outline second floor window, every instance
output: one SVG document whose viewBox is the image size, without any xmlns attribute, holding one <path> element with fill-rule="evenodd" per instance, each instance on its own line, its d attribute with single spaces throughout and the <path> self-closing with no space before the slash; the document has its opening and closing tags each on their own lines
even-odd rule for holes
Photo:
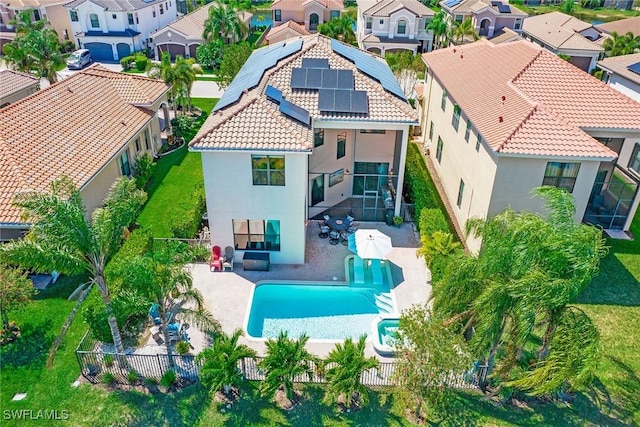
<svg viewBox="0 0 640 427">
<path fill-rule="evenodd" d="M 445 111 L 447 98 L 447 93 L 446 89 L 442 91 L 444 92 L 443 93 L 441 101 L 441 107 L 442 111 Z"/>
<path fill-rule="evenodd" d="M 90 23 L 92 28 L 98 28 L 100 27 L 99 20 L 97 14 L 91 14 L 89 15 Z"/>
<path fill-rule="evenodd" d="M 132 13 L 128 13 L 127 15 L 128 19 L 128 24 L 130 25 L 134 25 L 134 18 Z"/>
<path fill-rule="evenodd" d="M 269 156 L 251 155 L 252 167 L 253 185 L 281 186 L 285 185 L 285 156 Z"/>
<path fill-rule="evenodd" d="M 640 173 L 640 144 L 636 143 L 629 161 L 628 167 L 638 173 Z"/>
<path fill-rule="evenodd" d="M 454 105 L 452 120 L 452 125 L 455 130 L 458 131 L 460 119 L 461 111 L 460 107 L 458 105 Z"/>
<path fill-rule="evenodd" d="M 164 9 L 163 4 L 160 4 L 159 7 L 159 11 L 161 15 L 164 13 Z"/>
<path fill-rule="evenodd" d="M 330 19 L 339 18 L 340 16 L 340 11 L 338 10 L 332 10 L 330 13 Z"/>
<path fill-rule="evenodd" d="M 555 187 L 564 188 L 570 192 L 572 192 L 575 185 L 576 180 L 580 167 L 580 163 L 549 162 L 548 161 L 546 168 L 542 185 L 555 186 Z"/>
<path fill-rule="evenodd" d="M 346 132 L 343 132 L 338 134 L 337 139 L 337 159 L 339 159 L 345 156 L 346 152 Z"/>
<path fill-rule="evenodd" d="M 516 30 L 520 30 L 522 25 L 522 18 L 517 18 L 515 19 L 514 28 Z"/>
<path fill-rule="evenodd" d="M 79 22 L 78 15 L 77 11 L 71 10 L 70 13 L 70 20 L 73 22 Z"/>
<path fill-rule="evenodd" d="M 371 17 L 367 17 L 366 20 L 366 29 L 371 29 L 372 27 L 372 19 Z"/>
<path fill-rule="evenodd" d="M 398 22 L 397 29 L 397 33 L 400 34 L 406 34 L 406 24 L 407 24 L 405 20 L 401 20 Z"/>
<path fill-rule="evenodd" d="M 274 21 L 280 22 L 282 18 L 281 17 L 281 10 L 277 9 L 275 10 L 274 11 Z"/>
<path fill-rule="evenodd" d="M 467 119 L 465 134 L 465 141 L 468 142 L 470 137 L 472 126 L 471 121 Z"/>
<path fill-rule="evenodd" d="M 430 122 L 429 133 L 429 140 L 432 140 L 433 138 L 435 125 L 434 125 L 433 121 Z"/>
<path fill-rule="evenodd" d="M 316 129 L 314 133 L 314 147 L 318 147 L 323 145 L 324 143 L 324 130 L 322 129 Z"/>
<path fill-rule="evenodd" d="M 440 162 L 441 164 L 443 146 L 443 142 L 441 138 L 439 136 L 437 143 L 436 158 L 439 164 Z"/>
</svg>

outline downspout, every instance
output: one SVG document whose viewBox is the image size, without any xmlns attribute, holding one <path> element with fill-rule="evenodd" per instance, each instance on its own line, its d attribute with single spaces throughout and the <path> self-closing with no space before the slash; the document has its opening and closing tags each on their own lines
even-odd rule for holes
<svg viewBox="0 0 640 427">
<path fill-rule="evenodd" d="M 423 100 L 424 120 L 425 118 L 423 133 L 423 146 L 426 147 L 427 143 L 427 139 L 429 120 L 429 110 L 428 106 L 430 105 L 431 95 L 434 77 L 431 75 L 428 90 L 428 95 L 426 96 L 423 95 Z M 425 73 L 425 79 L 429 76 L 429 72 L 428 67 Z"/>
</svg>

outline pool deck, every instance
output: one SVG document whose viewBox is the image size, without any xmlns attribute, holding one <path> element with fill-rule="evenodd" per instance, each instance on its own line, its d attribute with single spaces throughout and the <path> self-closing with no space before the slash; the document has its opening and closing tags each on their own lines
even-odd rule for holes
<svg viewBox="0 0 640 427">
<path fill-rule="evenodd" d="M 319 239 L 318 234 L 319 228 L 315 221 L 310 221 L 307 230 L 306 264 L 302 265 L 283 265 L 271 264 L 271 271 L 243 271 L 241 263 L 234 264 L 234 272 L 210 272 L 208 264 L 195 264 L 191 266 L 194 286 L 202 292 L 206 306 L 220 323 L 224 332 L 230 333 L 237 328 L 244 328 L 252 291 L 255 283 L 264 280 L 333 281 L 346 282 L 344 258 L 353 253 L 342 245 L 331 246 L 326 239 Z M 393 292 L 400 311 L 409 308 L 413 303 L 425 303 L 431 292 L 430 275 L 423 259 L 417 257 L 418 240 L 412 224 L 405 223 L 399 228 L 376 222 L 361 222 L 359 228 L 364 229 L 377 229 L 391 237 L 393 249 L 386 258 L 392 263 L 391 270 L 394 286 Z M 311 353 L 324 358 L 336 343 L 313 341 L 308 343 L 307 348 Z M 265 353 L 265 341 L 255 341 L 243 337 L 241 341 L 257 351 L 260 356 Z M 368 342 L 366 350 L 367 356 L 377 356 L 382 360 L 386 360 L 375 353 L 372 344 Z"/>
</svg>

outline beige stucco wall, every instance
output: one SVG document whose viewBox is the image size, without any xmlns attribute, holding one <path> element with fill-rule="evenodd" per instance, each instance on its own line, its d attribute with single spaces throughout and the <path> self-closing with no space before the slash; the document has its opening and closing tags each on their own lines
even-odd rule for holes
<svg viewBox="0 0 640 427">
<path fill-rule="evenodd" d="M 37 92 L 40 88 L 39 82 L 35 82 L 34 85 L 15 92 L 11 94 L 0 99 L 0 106 L 7 104 L 11 104 L 33 93 Z"/>
<path fill-rule="evenodd" d="M 74 32 L 72 30 L 69 14 L 69 10 L 61 4 L 58 5 L 46 7 L 46 12 L 47 18 L 53 28 L 57 33 L 60 41 L 65 42 L 64 34 L 66 29 L 69 41 L 76 43 Z"/>
<path fill-rule="evenodd" d="M 274 44 L 288 39 L 294 37 L 299 37 L 300 35 L 299 33 L 295 31 L 290 29 L 288 29 L 280 31 L 272 36 L 268 35 L 266 39 L 269 45 L 270 44 Z"/>
<path fill-rule="evenodd" d="M 275 21 L 275 12 L 276 8 L 272 8 L 272 16 L 274 19 L 273 26 L 277 26 L 285 23 L 290 20 L 292 20 L 298 23 L 304 24 L 305 18 L 304 11 L 292 11 L 280 9 L 281 11 L 281 21 Z"/>
</svg>

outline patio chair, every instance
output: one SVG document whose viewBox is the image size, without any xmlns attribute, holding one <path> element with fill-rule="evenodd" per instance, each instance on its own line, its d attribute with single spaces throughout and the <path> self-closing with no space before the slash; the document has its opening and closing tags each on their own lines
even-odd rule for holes
<svg viewBox="0 0 640 427">
<path fill-rule="evenodd" d="M 376 285 L 383 285 L 383 275 L 382 271 L 381 262 L 379 259 L 373 259 L 371 260 L 370 261 L 370 269 L 372 274 L 373 284 Z"/>
<path fill-rule="evenodd" d="M 329 234 L 329 239 L 330 237 L 329 243 L 332 245 L 337 245 L 339 242 L 340 237 L 340 233 L 334 230 L 331 230 Z"/>
<path fill-rule="evenodd" d="M 234 251 L 233 247 L 229 246 L 225 246 L 224 260 L 222 266 L 222 271 L 227 271 L 228 267 L 229 271 L 233 271 L 234 255 Z"/>
<path fill-rule="evenodd" d="M 215 271 L 217 267 L 218 271 L 222 271 L 222 266 L 223 260 L 221 254 L 221 248 L 218 246 L 214 246 L 212 249 L 212 253 L 209 264 L 210 264 L 210 271 Z"/>
<path fill-rule="evenodd" d="M 326 213 L 323 217 L 325 224 L 326 225 L 330 219 L 330 216 L 327 214 Z"/>
<path fill-rule="evenodd" d="M 319 237 L 323 239 L 328 238 L 329 236 L 330 230 L 331 232 L 330 227 L 325 224 L 319 223 L 320 230 Z"/>
<path fill-rule="evenodd" d="M 350 211 L 347 215 L 346 218 L 348 221 L 352 223 L 355 219 L 353 212 Z"/>
<path fill-rule="evenodd" d="M 355 255 L 353 259 L 354 264 L 353 273 L 353 278 L 354 284 L 365 284 L 364 261 L 360 256 Z"/>
<path fill-rule="evenodd" d="M 344 246 L 348 246 L 348 238 L 349 234 L 346 230 L 340 232 L 340 236 L 341 242 Z"/>
<path fill-rule="evenodd" d="M 180 341 L 181 337 L 181 328 L 182 330 L 180 323 L 170 323 L 167 327 L 168 336 L 170 341 Z"/>
</svg>

